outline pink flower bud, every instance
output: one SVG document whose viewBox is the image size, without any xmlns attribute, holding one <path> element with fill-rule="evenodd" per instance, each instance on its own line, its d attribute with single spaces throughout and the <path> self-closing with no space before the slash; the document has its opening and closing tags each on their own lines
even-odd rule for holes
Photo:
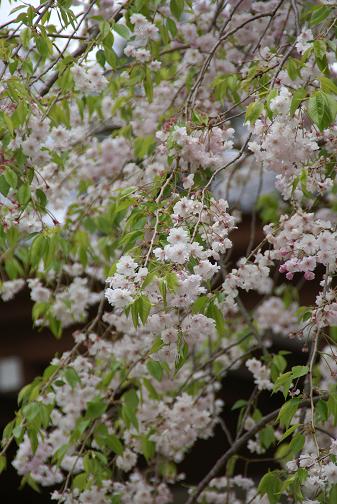
<svg viewBox="0 0 337 504">
<path fill-rule="evenodd" d="M 315 274 L 314 273 L 310 271 L 306 271 L 304 274 L 304 278 L 309 281 L 314 279 L 315 278 Z"/>
</svg>

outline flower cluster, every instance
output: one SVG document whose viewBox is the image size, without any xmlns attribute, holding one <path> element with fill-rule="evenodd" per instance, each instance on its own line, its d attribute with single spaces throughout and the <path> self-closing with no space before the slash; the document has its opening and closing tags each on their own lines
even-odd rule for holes
<svg viewBox="0 0 337 504">
<path fill-rule="evenodd" d="M 296 212 L 291 216 L 285 215 L 280 217 L 280 228 L 274 233 L 270 227 L 265 228 L 266 236 L 269 242 L 273 245 L 273 249 L 270 253 L 270 257 L 274 260 L 283 261 L 279 269 L 281 273 L 285 273 L 288 280 L 291 280 L 296 272 L 303 272 L 305 280 L 312 280 L 316 277 L 314 271 L 319 264 L 329 268 L 329 272 L 334 272 L 336 267 L 336 257 L 337 249 L 336 234 L 333 230 L 332 224 L 328 221 L 316 219 L 313 213 Z"/>
<path fill-rule="evenodd" d="M 258 307 L 255 313 L 256 320 L 261 330 L 266 331 L 271 330 L 273 333 L 288 336 L 297 331 L 299 327 L 298 320 L 295 314 L 298 309 L 298 304 L 293 303 L 285 309 L 285 305 L 279 297 L 271 296 L 270 298 L 262 302 Z"/>
<path fill-rule="evenodd" d="M 94 66 L 88 69 L 84 68 L 79 65 L 74 65 L 71 69 L 71 71 L 76 87 L 80 92 L 85 93 L 91 92 L 98 93 L 102 91 L 106 88 L 107 82 L 104 76 L 103 71 L 98 65 L 94 65 Z"/>
<path fill-rule="evenodd" d="M 132 41 L 128 43 L 124 50 L 124 54 L 129 57 L 136 58 L 134 59 L 142 63 L 147 62 L 151 60 L 151 52 L 145 48 L 149 41 L 158 39 L 158 27 L 154 24 L 148 21 L 144 15 L 136 13 L 130 17 L 130 21 L 133 26 L 133 36 Z"/>
<path fill-rule="evenodd" d="M 251 359 L 247 360 L 246 365 L 248 369 L 254 376 L 254 381 L 257 386 L 259 390 L 270 390 L 274 387 L 270 379 L 270 370 L 258 360 L 254 358 Z"/>
<path fill-rule="evenodd" d="M 197 129 L 188 133 L 186 126 L 174 126 L 172 131 L 166 132 L 161 131 L 157 133 L 157 138 L 165 144 L 169 154 L 178 153 L 180 158 L 181 168 L 194 172 L 199 168 L 208 168 L 217 169 L 226 163 L 226 152 L 233 148 L 233 138 L 234 132 L 233 128 L 224 129 L 215 127 L 207 131 Z"/>
</svg>

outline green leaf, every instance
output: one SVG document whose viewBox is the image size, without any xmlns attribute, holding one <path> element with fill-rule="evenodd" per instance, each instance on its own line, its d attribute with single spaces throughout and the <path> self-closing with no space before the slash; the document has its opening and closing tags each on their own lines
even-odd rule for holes
<svg viewBox="0 0 337 504">
<path fill-rule="evenodd" d="M 50 407 L 45 404 L 36 401 L 32 401 L 24 406 L 22 409 L 22 414 L 26 419 L 29 426 L 32 432 L 34 447 L 35 445 L 35 435 L 38 430 L 42 426 L 46 428 L 48 426 L 50 417 Z"/>
<path fill-rule="evenodd" d="M 275 437 L 274 428 L 270 425 L 261 430 L 259 434 L 259 438 L 262 445 L 265 449 L 268 449 L 276 439 Z"/>
<path fill-rule="evenodd" d="M 314 8 L 310 20 L 310 26 L 314 26 L 321 23 L 329 16 L 332 11 L 330 7 L 326 6 L 322 5 L 324 6 L 319 6 Z"/>
<path fill-rule="evenodd" d="M 303 434 L 297 433 L 299 434 L 296 434 L 289 445 L 288 449 L 291 454 L 294 455 L 303 449 L 304 444 L 305 442 L 305 438 Z"/>
<path fill-rule="evenodd" d="M 336 393 L 331 393 L 329 396 L 328 400 L 327 402 L 329 415 L 332 415 L 334 422 L 334 426 L 336 426 L 337 424 L 337 400 Z"/>
<path fill-rule="evenodd" d="M 10 421 L 5 427 L 3 431 L 2 438 L 2 445 L 3 445 L 5 441 L 9 439 L 12 435 L 15 425 L 16 421 L 14 420 Z"/>
<path fill-rule="evenodd" d="M 239 458 L 239 456 L 238 455 L 234 455 L 230 457 L 226 465 L 226 476 L 227 478 L 231 478 L 234 474 L 236 464 Z"/>
<path fill-rule="evenodd" d="M 167 18 L 166 20 L 166 24 L 167 28 L 173 37 L 175 37 L 177 33 L 177 28 L 176 24 L 172 18 Z"/>
<path fill-rule="evenodd" d="M 99 30 L 102 37 L 102 39 L 103 39 L 108 36 L 108 35 L 110 32 L 110 24 L 105 20 L 104 20 L 99 23 Z"/>
<path fill-rule="evenodd" d="M 162 297 L 163 303 L 165 308 L 167 305 L 167 286 L 165 280 L 160 280 L 159 283 L 159 290 Z"/>
<path fill-rule="evenodd" d="M 136 412 L 138 405 L 139 401 L 137 393 L 135 389 L 131 389 L 123 394 L 122 401 L 123 399 L 122 416 L 128 428 L 132 424 L 138 431 L 138 421 L 136 416 Z"/>
<path fill-rule="evenodd" d="M 301 400 L 300 398 L 293 398 L 288 401 L 282 406 L 277 419 L 282 427 L 288 428 L 291 421 L 296 412 L 297 412 L 299 404 L 300 404 Z"/>
<path fill-rule="evenodd" d="M 189 354 L 187 342 L 186 344 L 185 340 L 181 346 L 180 345 L 179 353 L 176 360 L 175 365 L 175 372 L 178 373 L 178 371 L 182 368 L 185 363 L 187 359 Z"/>
<path fill-rule="evenodd" d="M 131 312 L 133 323 L 136 328 L 139 326 L 139 318 L 144 326 L 147 320 L 152 307 L 152 305 L 147 296 L 141 295 L 132 303 L 127 307 Z"/>
<path fill-rule="evenodd" d="M 59 77 L 57 80 L 57 85 L 59 86 L 61 90 L 65 91 L 69 91 L 73 88 L 74 80 L 71 72 L 70 67 L 66 67 L 61 73 L 60 71 Z"/>
<path fill-rule="evenodd" d="M 72 487 L 73 489 L 77 489 L 81 491 L 85 490 L 88 480 L 88 476 L 86 472 L 81 472 L 83 473 L 78 474 L 73 478 L 72 483 Z"/>
<path fill-rule="evenodd" d="M 14 170 L 13 170 L 9 167 L 7 167 L 4 173 L 4 177 L 6 181 L 10 187 L 15 188 L 17 187 L 18 178 L 17 175 Z"/>
<path fill-rule="evenodd" d="M 20 489 L 24 487 L 26 484 L 30 486 L 34 491 L 39 493 L 41 492 L 39 487 L 35 481 L 30 474 L 26 474 L 21 480 Z"/>
<path fill-rule="evenodd" d="M 280 443 L 286 439 L 289 436 L 298 428 L 300 424 L 296 424 L 288 428 L 284 434 L 282 436 L 279 441 L 279 443 Z"/>
<path fill-rule="evenodd" d="M 27 402 L 29 398 L 30 393 L 32 388 L 32 383 L 25 385 L 20 391 L 18 395 L 18 403 L 19 405 L 24 402 Z"/>
<path fill-rule="evenodd" d="M 315 408 L 315 414 L 317 415 L 319 422 L 325 422 L 327 421 L 329 417 L 329 413 L 327 401 L 319 400 L 316 405 Z"/>
<path fill-rule="evenodd" d="M 28 184 L 25 184 L 21 185 L 17 193 L 18 200 L 21 205 L 25 205 L 29 202 L 31 195 L 30 188 Z"/>
<path fill-rule="evenodd" d="M 258 101 L 252 103 L 250 103 L 246 109 L 245 122 L 250 122 L 251 125 L 254 125 L 257 119 L 259 118 L 262 113 L 264 109 L 264 107 L 262 103 Z"/>
<path fill-rule="evenodd" d="M 40 414 L 40 404 L 36 402 L 32 402 L 28 404 L 22 409 L 22 411 L 23 415 L 29 423 L 32 423 Z"/>
<path fill-rule="evenodd" d="M 115 375 L 118 369 L 120 369 L 120 363 L 118 362 L 113 362 L 111 365 L 110 369 L 104 374 L 103 373 L 102 379 L 100 383 L 100 388 L 108 388 L 109 384 L 110 386 L 111 381 Z"/>
<path fill-rule="evenodd" d="M 89 402 L 88 401 L 87 409 L 85 417 L 87 419 L 95 419 L 103 415 L 107 409 L 107 405 L 102 398 L 99 397 Z"/>
<path fill-rule="evenodd" d="M 258 492 L 262 495 L 267 494 L 270 504 L 275 504 L 279 501 L 282 484 L 280 479 L 278 476 L 277 471 L 269 472 L 264 475 L 260 481 L 258 488 Z"/>
<path fill-rule="evenodd" d="M 134 142 L 134 149 L 137 159 L 142 159 L 152 153 L 156 144 L 156 142 L 153 136 L 149 135 L 150 136 L 142 137 L 137 137 Z"/>
<path fill-rule="evenodd" d="M 55 318 L 56 317 L 49 316 L 48 321 L 49 319 L 49 326 L 51 331 L 54 336 L 58 339 L 61 337 L 62 333 L 62 326 L 61 321 Z"/>
<path fill-rule="evenodd" d="M 150 354 L 155 353 L 165 345 L 159 336 L 154 342 L 149 352 Z"/>
<path fill-rule="evenodd" d="M 0 179 L 0 192 L 5 196 L 7 196 L 10 188 L 10 186 L 6 180 L 3 174 L 2 176 L 1 174 Z"/>
<path fill-rule="evenodd" d="M 46 208 L 45 207 L 47 203 L 47 198 L 45 194 L 41 189 L 37 189 L 35 195 L 36 193 L 37 201 L 38 199 L 38 203 L 42 208 Z"/>
<path fill-rule="evenodd" d="M 294 58 L 289 58 L 287 64 L 287 71 L 290 79 L 292 80 L 296 80 L 300 76 L 301 62 L 298 60 Z"/>
<path fill-rule="evenodd" d="M 321 39 L 318 39 L 313 42 L 314 53 L 317 60 L 322 60 L 325 58 L 327 49 L 327 46 L 325 41 Z"/>
<path fill-rule="evenodd" d="M 150 104 L 153 100 L 153 82 L 150 69 L 148 68 L 150 67 L 146 67 L 145 72 L 144 84 L 144 88 L 146 95 L 147 98 Z"/>
<path fill-rule="evenodd" d="M 147 461 L 148 462 L 152 459 L 155 453 L 155 443 L 148 438 L 147 436 L 143 435 L 140 438 L 141 442 L 141 446 L 142 452 Z"/>
<path fill-rule="evenodd" d="M 130 32 L 126 26 L 122 24 L 118 23 L 115 23 L 113 26 L 113 31 L 114 31 L 123 38 L 127 40 L 128 40 L 130 36 Z"/>
<path fill-rule="evenodd" d="M 7 465 L 7 460 L 5 455 L 0 455 L 0 474 L 6 469 Z"/>
<path fill-rule="evenodd" d="M 319 78 L 321 88 L 325 93 L 330 94 L 336 94 L 337 96 L 337 85 L 330 79 L 326 77 L 323 76 Z"/>
<path fill-rule="evenodd" d="M 313 46 L 315 57 L 315 61 L 318 67 L 321 71 L 321 72 L 326 73 L 328 72 L 329 64 L 327 58 L 327 46 L 325 41 L 320 39 L 313 41 Z"/>
<path fill-rule="evenodd" d="M 29 110 L 28 106 L 23 102 L 19 102 L 14 112 L 11 117 L 13 124 L 16 128 L 24 124 L 28 114 Z"/>
<path fill-rule="evenodd" d="M 201 313 L 202 314 L 204 313 L 205 309 L 209 302 L 209 298 L 206 296 L 199 296 L 193 304 L 191 310 L 193 314 Z"/>
<path fill-rule="evenodd" d="M 24 49 L 29 49 L 29 44 L 30 40 L 32 37 L 32 32 L 30 28 L 27 27 L 20 31 L 20 38 Z"/>
<path fill-rule="evenodd" d="M 335 483 L 330 490 L 329 498 L 327 504 L 336 504 L 337 500 L 337 486 Z"/>
<path fill-rule="evenodd" d="M 334 120 L 336 116 L 337 110 L 337 103 L 335 99 L 329 95 L 322 91 L 317 91 L 309 98 L 308 105 L 308 112 L 309 116 L 312 120 L 318 127 L 322 131 L 329 126 Z"/>
<path fill-rule="evenodd" d="M 258 198 L 256 207 L 259 211 L 260 217 L 264 223 L 276 222 L 278 218 L 279 212 L 279 198 L 274 194 L 263 194 Z"/>
<path fill-rule="evenodd" d="M 47 253 L 48 249 L 48 238 L 44 236 L 40 234 L 35 237 L 31 247 L 30 252 L 31 261 L 33 265 L 37 265 L 40 261 L 43 256 Z"/>
<path fill-rule="evenodd" d="M 293 116 L 295 112 L 298 108 L 307 95 L 307 90 L 301 87 L 296 90 L 293 95 L 290 107 L 290 115 L 292 115 Z"/>
<path fill-rule="evenodd" d="M 12 121 L 10 117 L 4 112 L 3 111 L 2 116 L 4 121 L 8 129 L 10 134 L 13 136 L 14 132 L 14 126 Z"/>
<path fill-rule="evenodd" d="M 116 54 L 113 49 L 107 48 L 109 47 L 104 47 L 104 52 L 105 58 L 107 62 L 110 66 L 111 68 L 115 68 L 116 67 L 117 59 Z"/>
<path fill-rule="evenodd" d="M 224 317 L 222 313 L 218 307 L 212 302 L 211 302 L 208 307 L 206 312 L 206 316 L 215 320 L 215 323 L 217 331 L 219 335 L 219 336 L 223 336 L 225 334 L 226 330 Z"/>
<path fill-rule="evenodd" d="M 164 45 L 167 45 L 170 41 L 169 33 L 166 25 L 164 24 L 160 24 L 159 29 L 160 34 L 162 41 Z"/>
<path fill-rule="evenodd" d="M 68 452 L 69 450 L 69 445 L 67 444 L 63 444 L 57 449 L 53 456 L 53 461 L 56 461 L 58 465 L 59 464 L 60 464 Z"/>
<path fill-rule="evenodd" d="M 71 387 L 71 388 L 75 388 L 76 385 L 81 381 L 79 376 L 75 369 L 71 367 L 68 367 L 64 369 L 64 375 L 66 380 Z"/>
<path fill-rule="evenodd" d="M 278 354 L 273 357 L 272 364 L 272 370 L 271 368 L 272 374 L 271 374 L 273 382 L 283 371 L 284 371 L 287 365 L 287 361 L 286 360 L 282 355 Z"/>
<path fill-rule="evenodd" d="M 135 389 L 131 389 L 129 390 L 123 394 L 123 402 L 131 409 L 132 409 L 136 410 L 138 406 L 139 401 L 137 393 Z"/>
<path fill-rule="evenodd" d="M 141 320 L 143 324 L 145 324 L 151 311 L 152 305 L 148 297 L 144 295 L 141 295 L 138 299 L 139 311 L 139 315 Z"/>
<path fill-rule="evenodd" d="M 49 308 L 49 303 L 41 302 L 40 303 L 36 302 L 33 307 L 32 312 L 32 317 L 34 321 L 34 322 L 38 319 L 43 315 L 45 315 Z"/>
<path fill-rule="evenodd" d="M 151 381 L 146 378 L 143 378 L 143 381 L 144 385 L 148 392 L 151 399 L 158 400 L 161 398 L 152 384 Z"/>
<path fill-rule="evenodd" d="M 45 60 L 53 52 L 53 48 L 52 43 L 44 32 L 41 35 L 33 37 L 36 39 L 35 40 L 36 47 L 42 59 Z"/>
<path fill-rule="evenodd" d="M 333 340 L 336 344 L 337 342 L 337 326 L 330 326 L 329 329 L 329 335 Z"/>
<path fill-rule="evenodd" d="M 177 290 L 179 283 L 177 276 L 174 272 L 170 272 L 166 274 L 165 278 L 167 287 L 171 293 L 173 293 Z"/>
<path fill-rule="evenodd" d="M 247 405 L 247 401 L 242 399 L 238 400 L 234 403 L 234 404 L 231 409 L 234 411 L 234 410 L 243 408 L 244 407 Z"/>
<path fill-rule="evenodd" d="M 104 67 L 106 60 L 104 51 L 100 49 L 96 53 L 96 60 L 104 69 Z"/>
<path fill-rule="evenodd" d="M 121 442 L 117 436 L 113 434 L 109 434 L 108 441 L 108 446 L 113 450 L 116 455 L 122 455 L 124 448 Z"/>
<path fill-rule="evenodd" d="M 308 366 L 294 366 L 291 371 L 293 379 L 301 377 L 306 375 L 309 371 L 309 370 Z"/>
<path fill-rule="evenodd" d="M 43 380 L 48 380 L 51 376 L 56 374 L 56 373 L 59 368 L 59 366 L 55 365 L 50 365 L 44 370 L 43 375 Z"/>
<path fill-rule="evenodd" d="M 141 286 L 141 288 L 142 290 L 153 282 L 156 277 L 156 273 L 154 272 L 149 272 L 145 278 Z"/>
<path fill-rule="evenodd" d="M 163 374 L 163 370 L 161 365 L 159 362 L 152 359 L 149 359 L 146 364 L 147 369 L 152 376 L 158 381 L 160 382 L 162 380 Z"/>
<path fill-rule="evenodd" d="M 39 444 L 39 439 L 37 435 L 38 431 L 37 429 L 27 429 L 27 433 L 33 453 L 35 453 L 38 448 Z"/>
<path fill-rule="evenodd" d="M 177 468 L 175 464 L 173 462 L 164 460 L 160 465 L 159 468 L 160 472 L 164 477 L 164 479 L 170 481 L 174 481 L 177 474 Z"/>
<path fill-rule="evenodd" d="M 170 0 L 170 8 L 171 12 L 176 19 L 179 20 L 184 10 L 184 0 Z"/>
</svg>

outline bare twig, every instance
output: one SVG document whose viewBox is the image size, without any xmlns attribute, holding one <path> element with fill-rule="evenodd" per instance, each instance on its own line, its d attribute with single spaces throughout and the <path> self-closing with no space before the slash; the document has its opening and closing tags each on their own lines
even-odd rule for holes
<svg viewBox="0 0 337 504">
<path fill-rule="evenodd" d="M 299 14 L 297 6 L 297 0 L 291 0 L 291 2 L 292 8 L 294 12 L 295 24 L 296 33 L 297 37 L 299 35 L 301 30 L 299 22 Z"/>
</svg>

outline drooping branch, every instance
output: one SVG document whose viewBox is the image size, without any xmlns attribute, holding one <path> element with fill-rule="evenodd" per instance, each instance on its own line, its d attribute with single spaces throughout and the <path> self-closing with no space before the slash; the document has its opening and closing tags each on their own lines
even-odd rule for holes
<svg viewBox="0 0 337 504">
<path fill-rule="evenodd" d="M 203 478 L 194 491 L 187 500 L 185 504 L 192 504 L 196 503 L 199 496 L 208 485 L 212 479 L 216 477 L 225 466 L 231 456 L 236 454 L 253 436 L 262 430 L 265 426 L 276 418 L 280 412 L 281 408 L 279 408 L 264 416 L 260 421 L 255 424 L 253 428 L 248 431 L 237 440 L 233 444 L 230 449 L 225 452 L 217 461 L 207 475 Z M 299 408 L 306 408 L 311 406 L 311 399 L 305 399 L 299 404 Z M 313 398 L 313 402 L 315 403 L 320 400 L 329 398 L 326 393 Z"/>
</svg>

